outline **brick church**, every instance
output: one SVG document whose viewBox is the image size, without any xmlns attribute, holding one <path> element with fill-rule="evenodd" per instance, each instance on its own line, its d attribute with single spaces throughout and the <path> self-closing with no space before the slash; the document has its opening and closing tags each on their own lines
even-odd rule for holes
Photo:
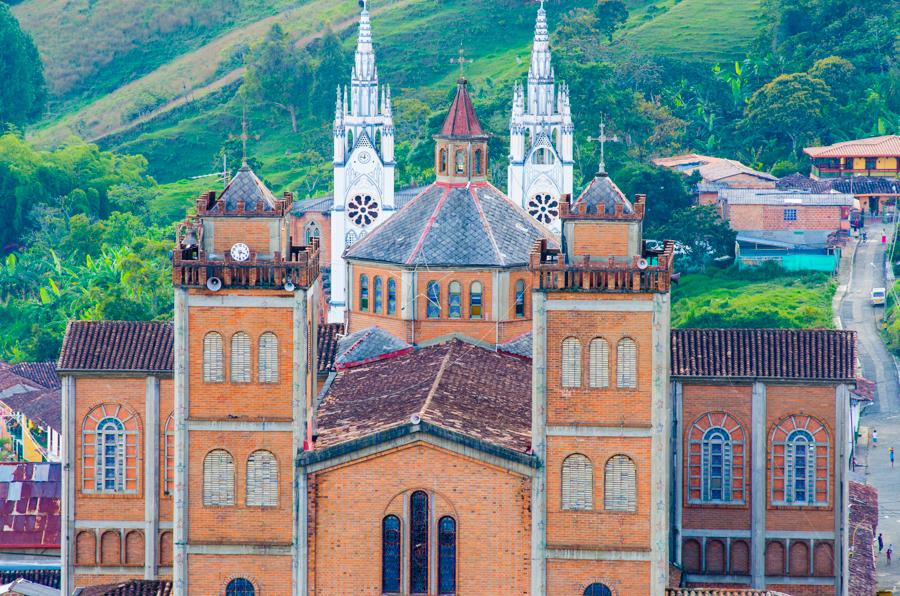
<svg viewBox="0 0 900 596">
<path fill-rule="evenodd" d="M 434 182 L 414 192 L 395 192 L 391 92 L 379 84 L 368 11 L 363 7 L 350 89 L 339 90 L 334 125 L 334 195 L 309 208 L 287 192 L 278 197 L 245 165 L 221 191 L 199 196 L 195 215 L 179 226 L 173 254 L 173 322 L 74 321 L 69 324 L 58 365 L 63 395 L 63 589 L 140 580 L 184 594 L 319 596 L 402 595 L 643 596 L 687 586 L 771 590 L 798 596 L 847 595 L 848 395 L 855 382 L 855 335 L 842 331 L 670 329 L 674 244 L 651 249 L 641 235 L 647 197 L 626 198 L 602 168 L 576 197 L 572 189 L 572 116 L 567 89 L 554 81 L 545 10 L 539 9 L 527 85 L 516 85 L 512 109 L 509 196 L 487 181 L 488 134 L 479 121 L 463 76 L 434 144 Z"/>
</svg>

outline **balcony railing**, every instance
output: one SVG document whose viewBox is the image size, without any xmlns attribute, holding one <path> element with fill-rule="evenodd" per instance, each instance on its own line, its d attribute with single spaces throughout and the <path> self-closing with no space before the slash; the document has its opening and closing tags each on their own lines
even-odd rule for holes
<svg viewBox="0 0 900 596">
<path fill-rule="evenodd" d="M 533 287 L 538 290 L 625 293 L 664 293 L 670 290 L 674 253 L 674 241 L 665 241 L 662 251 L 647 251 L 643 257 L 635 257 L 629 262 L 611 258 L 605 261 L 593 261 L 586 257 L 574 262 L 565 263 L 558 249 L 548 249 L 546 241 L 540 240 L 536 245 L 531 255 L 530 269 L 533 276 Z"/>
<path fill-rule="evenodd" d="M 210 278 L 218 278 L 223 288 L 248 288 L 281 289 L 289 282 L 298 288 L 308 288 L 319 277 L 319 253 L 318 244 L 316 241 L 313 246 L 292 248 L 289 258 L 285 258 L 276 252 L 271 260 L 257 260 L 255 254 L 246 262 L 236 262 L 226 254 L 224 260 L 214 260 L 209 258 L 204 251 L 199 251 L 195 247 L 176 250 L 173 255 L 173 284 L 178 287 L 190 287 L 205 288 Z"/>
</svg>

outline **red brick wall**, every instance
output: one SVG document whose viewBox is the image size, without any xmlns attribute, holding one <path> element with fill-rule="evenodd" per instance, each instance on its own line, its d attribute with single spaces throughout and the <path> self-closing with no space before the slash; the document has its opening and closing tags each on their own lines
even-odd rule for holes
<svg viewBox="0 0 900 596">
<path fill-rule="evenodd" d="M 614 591 L 615 596 L 637 596 L 650 595 L 650 567 L 648 562 L 622 561 L 590 561 L 548 560 L 547 565 L 547 594 L 555 596 L 581 596 L 589 585 L 594 582 L 603 582 Z"/>
<path fill-rule="evenodd" d="M 306 245 L 305 234 L 305 227 L 310 222 L 314 222 L 318 225 L 320 232 L 320 255 L 319 257 L 320 267 L 330 267 L 331 248 L 330 215 L 319 212 L 308 212 L 299 217 L 290 217 L 292 243 L 296 246 Z"/>
<path fill-rule="evenodd" d="M 253 584 L 257 594 L 266 595 L 291 595 L 292 577 L 292 560 L 291 556 L 275 555 L 200 555 L 194 554 L 188 556 L 188 566 L 189 594 L 224 594 L 227 583 L 236 578 L 245 578 Z M 291 524 L 288 516 L 286 524 Z"/>
<path fill-rule="evenodd" d="M 253 253 L 268 254 L 272 252 L 270 241 L 272 235 L 270 226 L 275 225 L 276 220 L 271 218 L 259 218 L 255 219 L 247 218 L 219 218 L 214 221 L 213 252 L 220 254 L 228 252 L 235 243 L 241 242 L 247 245 Z"/>
<path fill-rule="evenodd" d="M 571 241 L 571 254 L 579 256 L 587 255 L 596 256 L 630 256 L 628 244 L 628 228 L 636 224 L 632 223 L 592 221 L 574 223 Z"/>
<path fill-rule="evenodd" d="M 738 205 L 730 204 L 727 210 L 729 223 L 733 230 L 829 230 L 836 231 L 841 229 L 841 208 L 837 206 L 813 206 L 791 205 L 778 206 L 762 205 Z M 797 221 L 784 221 L 784 209 L 797 209 Z"/>
</svg>

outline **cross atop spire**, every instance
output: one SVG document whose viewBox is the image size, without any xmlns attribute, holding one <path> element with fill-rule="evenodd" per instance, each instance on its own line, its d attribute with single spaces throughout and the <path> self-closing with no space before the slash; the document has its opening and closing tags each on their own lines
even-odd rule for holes
<svg viewBox="0 0 900 596">
<path fill-rule="evenodd" d="M 603 115 L 601 115 L 601 120 L 599 126 L 599 131 L 600 133 L 598 137 L 588 137 L 588 141 L 593 142 L 598 142 L 600 145 L 600 161 L 599 163 L 598 174 L 605 176 L 606 175 L 605 166 L 605 142 L 618 142 L 619 140 L 618 135 L 607 136 L 605 132 L 606 127 Z"/>
<path fill-rule="evenodd" d="M 260 136 L 258 135 L 251 136 L 248 132 L 248 124 L 246 106 L 245 104 L 242 113 L 242 133 L 239 135 L 229 135 L 229 139 L 240 139 L 242 142 L 242 167 L 247 167 L 247 141 L 251 139 L 259 140 Z"/>
<path fill-rule="evenodd" d="M 458 57 L 450 60 L 451 63 L 455 63 L 459 65 L 460 74 L 459 75 L 459 80 L 461 81 L 465 80 L 464 73 L 464 65 L 467 63 L 471 63 L 474 61 L 471 59 L 466 59 L 463 45 L 461 42 L 458 52 Z"/>
</svg>

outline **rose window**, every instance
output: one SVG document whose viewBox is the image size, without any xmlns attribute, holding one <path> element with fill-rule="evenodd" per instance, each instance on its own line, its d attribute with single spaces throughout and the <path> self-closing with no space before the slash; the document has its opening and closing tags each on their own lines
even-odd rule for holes
<svg viewBox="0 0 900 596">
<path fill-rule="evenodd" d="M 358 226 L 368 226 L 377 219 L 379 211 L 379 206 L 378 202 L 368 195 L 357 195 L 351 199 L 348 205 L 348 217 Z"/>
<path fill-rule="evenodd" d="M 548 194 L 537 194 L 529 199 L 528 204 L 528 211 L 530 215 L 543 224 L 549 224 L 558 218 L 559 214 L 559 201 Z"/>
</svg>

